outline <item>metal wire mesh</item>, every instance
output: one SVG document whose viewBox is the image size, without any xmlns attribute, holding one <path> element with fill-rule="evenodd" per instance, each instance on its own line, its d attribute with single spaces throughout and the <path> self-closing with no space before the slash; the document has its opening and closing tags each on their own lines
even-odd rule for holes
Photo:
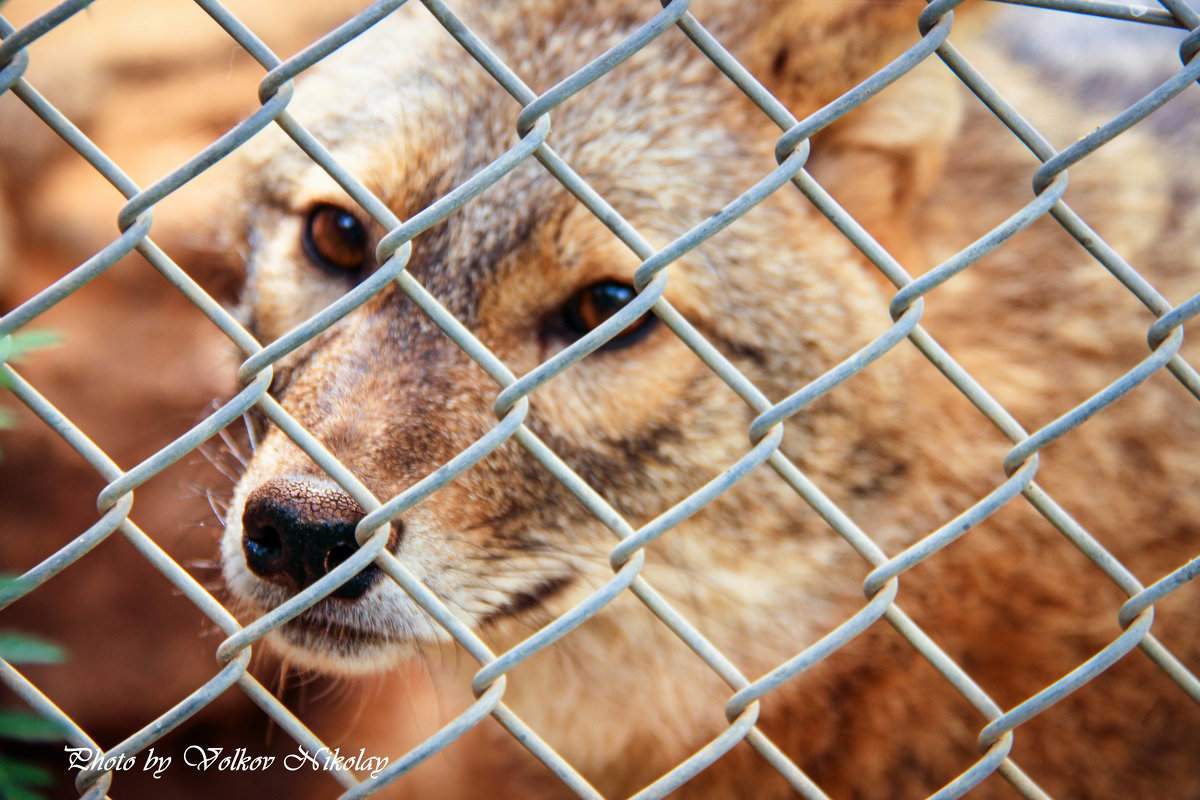
<svg viewBox="0 0 1200 800">
<path fill-rule="evenodd" d="M 1021 4 L 1185 30 L 1178 71 L 1119 115 L 1059 152 L 948 41 L 958 0 L 933 0 L 919 17 L 920 40 L 896 60 L 817 112 L 799 121 L 688 12 L 688 0 L 672 0 L 619 45 L 539 95 L 440 0 L 421 0 L 430 13 L 521 107 L 514 145 L 475 176 L 409 219 L 400 219 L 288 112 L 293 79 L 396 9 L 404 0 L 381 1 L 285 61 L 215 0 L 195 2 L 264 68 L 259 109 L 157 183 L 142 188 L 24 79 L 29 45 L 90 4 L 91 0 L 68 0 L 19 30 L 0 18 L 0 91 L 11 91 L 129 200 L 116 218 L 120 234 L 109 245 L 0 319 L 0 350 L 6 359 L 12 335 L 136 250 L 244 353 L 237 394 L 169 445 L 131 468 L 121 468 L 7 363 L 2 370 L 14 394 L 95 468 L 108 484 L 97 498 L 97 522 L 25 575 L 3 606 L 38 588 L 117 531 L 226 634 L 216 653 L 220 667 L 204 686 L 103 754 L 106 760 L 141 752 L 235 684 L 309 753 L 329 753 L 325 744 L 247 671 L 252 645 L 375 562 L 480 664 L 472 686 L 477 699 L 465 712 L 373 778 L 336 770 L 346 798 L 367 796 L 449 745 L 490 714 L 581 798 L 601 797 L 585 778 L 503 703 L 507 673 L 587 620 L 624 591 L 635 595 L 731 688 L 726 728 L 711 742 L 634 796 L 662 798 L 745 740 L 805 798 L 827 795 L 756 726 L 760 699 L 837 651 L 881 618 L 891 624 L 980 713 L 979 760 L 932 797 L 959 797 L 997 770 L 1025 797 L 1048 796 L 1008 758 L 1016 729 L 1139 647 L 1190 700 L 1200 704 L 1200 680 L 1150 633 L 1155 604 L 1200 574 L 1198 557 L 1146 587 L 1034 481 L 1040 451 L 1163 369 L 1200 399 L 1200 375 L 1179 355 L 1184 323 L 1200 313 L 1200 294 L 1175 307 L 1063 202 L 1067 171 L 1200 78 L 1200 15 L 1180 0 L 1162 0 L 1160 9 L 1089 0 L 1029 0 Z M 285 335 L 264 346 L 149 238 L 155 206 L 269 125 L 277 125 L 388 232 L 378 247 L 379 270 L 352 291 Z M 1039 160 L 1032 199 L 1001 224 L 917 280 L 805 171 L 809 138 L 930 58 L 939 58 Z M 777 168 L 709 219 L 657 250 L 554 150 L 549 132 L 553 112 L 673 26 L 682 31 L 779 129 Z M 773 403 L 663 297 L 669 266 L 790 182 L 895 286 L 890 328 L 867 346 L 780 402 Z M 406 270 L 414 240 L 530 158 L 536 160 L 638 256 L 637 299 L 597 328 L 520 379 Z M 368 512 L 357 527 L 360 551 L 272 612 L 244 626 L 130 519 L 134 490 L 253 409 L 261 411 Z M 1034 432 L 1026 431 L 920 324 L 925 295 L 1048 214 L 1156 317 L 1146 332 L 1151 354 L 1109 386 Z M 446 464 L 396 497 L 378 499 L 268 393 L 274 364 L 321 333 L 393 283 L 497 383 L 494 427 Z M 864 606 L 837 629 L 758 679 L 746 676 L 640 575 L 646 546 L 764 463 L 774 470 L 871 565 Z M 756 412 L 747 453 L 700 489 L 641 528 L 634 528 L 525 424 L 530 393 L 598 348 L 650 309 Z M 618 540 L 611 553 L 612 578 L 576 607 L 507 652 L 496 653 L 386 550 L 388 523 L 511 440 L 520 445 L 612 531 Z M 1007 479 L 980 501 L 900 553 L 888 554 L 779 450 L 784 421 L 907 341 L 917 348 L 1013 445 L 1002 463 Z M 1093 657 L 1015 706 L 1005 710 L 895 603 L 900 577 L 1020 495 L 1128 596 L 1117 617 L 1122 632 Z M 0 661 L 0 678 L 38 712 L 63 724 L 74 747 L 102 748 L 13 666 Z M 103 797 L 115 780 L 111 769 L 83 770 L 76 783 L 83 797 Z"/>
</svg>

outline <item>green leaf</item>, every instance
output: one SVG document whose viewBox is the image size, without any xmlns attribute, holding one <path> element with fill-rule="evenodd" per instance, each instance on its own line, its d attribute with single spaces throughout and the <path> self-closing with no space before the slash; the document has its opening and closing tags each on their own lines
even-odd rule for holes
<svg viewBox="0 0 1200 800">
<path fill-rule="evenodd" d="M 12 335 L 11 350 L 6 360 L 13 361 L 19 360 L 23 356 L 32 352 L 56 346 L 62 342 L 62 336 L 56 331 L 40 329 L 33 329 L 19 332 Z"/>
<path fill-rule="evenodd" d="M 0 337 L 0 361 L 17 363 L 23 360 L 23 357 L 33 352 L 56 346 L 61 343 L 62 339 L 61 335 L 55 331 L 39 329 L 34 329 L 20 332 L 4 337 Z M 9 382 L 4 375 L 0 375 L 0 387 L 9 388 Z"/>
<path fill-rule="evenodd" d="M 64 738 L 64 731 L 56 722 L 31 712 L 18 709 L 0 709 L 0 738 L 28 742 L 55 742 Z"/>
<path fill-rule="evenodd" d="M 29 787 L 51 786 L 53 779 L 52 774 L 44 768 L 9 758 L 0 755 L 0 796 L 6 800 L 43 800 L 43 795 Z"/>
<path fill-rule="evenodd" d="M 36 637 L 12 632 L 0 632 L 0 657 L 11 663 L 42 664 L 51 664 L 60 663 L 65 660 L 65 652 L 58 646 Z"/>
<path fill-rule="evenodd" d="M 8 601 L 16 597 L 24 592 L 28 582 L 22 581 L 18 575 L 0 573 L 0 606 L 6 605 Z"/>
<path fill-rule="evenodd" d="M 44 796 L 37 792 L 12 784 L 5 784 L 2 776 L 0 776 L 0 796 L 6 800 L 45 800 Z"/>
<path fill-rule="evenodd" d="M 53 784 L 53 776 L 46 768 L 9 757 L 0 755 L 0 779 L 0 786 L 6 778 L 13 784 L 21 783 L 30 786 L 47 786 Z"/>
</svg>

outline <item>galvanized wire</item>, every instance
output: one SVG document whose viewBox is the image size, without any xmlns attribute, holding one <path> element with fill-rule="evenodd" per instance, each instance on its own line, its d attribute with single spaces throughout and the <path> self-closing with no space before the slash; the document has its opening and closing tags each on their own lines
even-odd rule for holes
<svg viewBox="0 0 1200 800">
<path fill-rule="evenodd" d="M 1181 69 L 1127 109 L 1060 152 L 949 43 L 956 0 L 932 0 L 915 23 L 921 38 L 890 64 L 800 121 L 689 12 L 689 0 L 671 0 L 616 45 L 539 95 L 441 0 L 421 0 L 426 9 L 520 106 L 512 145 L 476 174 L 407 220 L 401 220 L 288 111 L 293 80 L 404 4 L 404 0 L 381 0 L 284 61 L 217 0 L 195 2 L 263 67 L 258 110 L 157 182 L 143 189 L 24 79 L 29 45 L 90 4 L 88 0 L 66 1 L 17 31 L 0 16 L 0 92 L 10 91 L 128 200 L 116 218 L 118 234 L 110 244 L 0 318 L 0 353 L 7 358 L 9 338 L 136 249 L 246 356 L 236 373 L 241 391 L 177 439 L 128 470 L 117 465 L 6 362 L 1 374 L 15 396 L 87 461 L 108 484 L 97 496 L 97 521 L 27 573 L 0 600 L 0 608 L 41 587 L 117 531 L 224 632 L 213 677 L 174 707 L 107 751 L 106 757 L 139 753 L 221 694 L 236 685 L 308 753 L 326 752 L 326 745 L 245 670 L 254 644 L 374 562 L 481 665 L 470 684 L 477 699 L 465 711 L 372 779 L 334 770 L 348 798 L 367 797 L 457 740 L 490 715 L 581 798 L 600 798 L 598 791 L 502 702 L 508 673 L 629 591 L 730 687 L 725 726 L 713 739 L 637 794 L 636 799 L 665 797 L 744 740 L 805 798 L 826 798 L 825 792 L 756 726 L 761 700 L 842 648 L 883 618 L 980 714 L 979 760 L 930 797 L 958 798 L 996 771 L 1028 799 L 1049 797 L 1008 758 L 1017 729 L 1139 647 L 1194 702 L 1200 703 L 1200 680 L 1150 633 L 1156 604 L 1200 575 L 1200 558 L 1183 564 L 1146 587 L 1035 482 L 1041 451 L 1164 369 L 1200 400 L 1200 374 L 1179 355 L 1184 324 L 1200 313 L 1200 294 L 1174 306 L 1066 204 L 1067 171 L 1200 79 L 1200 16 L 1181 0 L 1162 0 L 1160 9 L 1099 0 L 1006 0 L 1018 4 L 1182 29 Z M 387 232 L 376 249 L 380 268 L 348 293 L 272 342 L 261 344 L 150 239 L 153 207 L 274 123 Z M 936 55 L 1039 161 L 1028 204 L 917 280 L 805 170 L 811 137 Z M 778 165 L 718 212 L 658 250 L 551 147 L 553 111 L 675 26 L 781 131 L 773 151 Z M 639 258 L 635 299 L 618 313 L 520 379 L 407 271 L 413 240 L 530 159 L 539 163 Z M 244 626 L 130 520 L 136 489 L 256 407 L 367 512 L 356 527 L 359 550 L 316 583 Z M 1149 355 L 1114 381 L 1031 434 L 920 325 L 927 295 L 1035 222 L 1053 218 L 1155 317 L 1147 332 Z M 897 289 L 890 304 L 891 326 L 846 359 L 774 403 L 663 297 L 672 264 L 790 183 Z M 391 285 L 408 297 L 497 384 L 494 427 L 395 498 L 378 498 L 268 393 L 275 365 Z M 636 529 L 526 425 L 529 394 L 599 348 L 647 311 L 654 314 L 755 412 L 745 453 L 708 483 Z M 497 654 L 385 548 L 391 521 L 511 440 L 526 451 L 614 535 L 610 578 L 574 607 L 508 651 Z M 863 606 L 800 652 L 752 681 L 642 576 L 646 547 L 763 465 L 769 465 L 868 564 Z M 905 549 L 890 555 L 780 450 L 784 422 L 906 342 L 916 349 L 1013 445 L 1002 461 L 1004 480 L 979 500 Z M 1092 657 L 1006 712 L 895 603 L 902 577 L 1020 496 L 1130 597 L 1114 616 L 1120 632 Z M 96 743 L 9 663 L 0 662 L 0 679 L 40 713 L 61 723 L 73 745 L 99 750 Z M 115 777 L 110 771 L 83 771 L 76 782 L 83 797 L 104 797 Z"/>
</svg>

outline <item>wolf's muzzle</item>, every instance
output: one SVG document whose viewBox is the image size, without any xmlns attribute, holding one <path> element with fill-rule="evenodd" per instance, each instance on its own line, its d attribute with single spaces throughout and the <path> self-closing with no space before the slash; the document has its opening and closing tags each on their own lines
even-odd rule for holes
<svg viewBox="0 0 1200 800">
<path fill-rule="evenodd" d="M 243 548 L 248 568 L 261 578 L 295 591 L 303 590 L 347 559 L 358 547 L 354 534 L 356 525 L 365 515 L 354 499 L 339 489 L 300 479 L 278 478 L 264 483 L 248 496 L 242 516 Z M 380 576 L 380 569 L 372 563 L 332 593 L 331 597 L 352 600 L 360 599 Z"/>
</svg>

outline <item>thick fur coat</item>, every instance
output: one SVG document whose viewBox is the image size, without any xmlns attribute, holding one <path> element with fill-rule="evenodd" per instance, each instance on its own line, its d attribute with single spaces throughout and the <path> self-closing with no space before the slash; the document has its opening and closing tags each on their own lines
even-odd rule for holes
<svg viewBox="0 0 1200 800">
<path fill-rule="evenodd" d="M 552 113 L 551 146 L 657 248 L 701 222 L 770 171 L 779 131 L 677 30 L 673 29 Z M 808 170 L 911 274 L 924 273 L 1029 202 L 1036 161 L 935 57 L 812 140 Z M 670 268 L 665 299 L 774 402 L 802 387 L 887 329 L 893 288 L 796 189 L 787 186 Z M 1045 218 L 928 296 L 922 326 L 1030 432 L 1064 413 L 1144 359 L 1151 315 L 1054 221 Z M 404 8 L 302 79 L 291 112 L 403 220 L 482 169 L 514 142 L 519 107 L 423 9 Z M 1011 444 L 907 341 L 788 422 L 782 452 L 891 556 L 970 507 L 1004 480 L 1001 463 Z M 821 637 L 865 604 L 861 583 L 871 567 L 770 468 L 762 467 L 648 547 L 644 577 L 752 680 Z M 274 396 L 380 499 L 395 497 L 494 426 L 495 383 L 394 286 L 278 365 Z M 1116 614 L 1126 597 L 1020 497 L 900 578 L 899 604 L 1006 710 L 1076 667 L 1120 633 Z M 635 527 L 657 517 L 746 453 L 753 411 L 658 320 L 558 375 L 532 395 L 528 426 Z M 394 523 L 391 552 L 499 653 L 570 608 L 608 577 L 613 534 L 515 442 L 510 442 Z M 718 733 L 731 690 L 628 592 L 595 618 L 511 674 L 504 700 L 607 797 L 627 796 L 659 777 Z M 519 376 L 573 341 L 562 314 L 589 286 L 630 283 L 639 260 L 532 158 L 416 241 L 408 271 Z M 883 620 L 851 644 L 765 698 L 760 727 L 833 798 L 911 798 L 931 794 L 980 757 L 973 741 L 986 722 Z M 1200 406 L 1170 375 L 1160 374 L 1043 452 L 1036 482 L 1147 585 L 1196 554 L 1200 513 Z M 1104 675 L 1016 732 L 1013 760 L 1057 798 L 1200 797 L 1200 709 L 1137 651 Z M 919 3 L 697 2 L 691 11 L 800 119 L 846 91 L 916 40 Z M 339 275 L 313 261 L 314 209 L 345 209 L 375 243 L 383 234 L 324 171 L 280 135 L 263 136 L 243 158 L 239 230 L 250 267 L 243 307 L 262 341 L 275 339 L 348 290 L 373 264 Z M 398 586 L 381 579 L 357 596 L 328 598 L 271 639 L 293 664 L 339 673 L 391 672 L 348 738 L 380 752 L 404 750 L 398 720 L 413 712 L 405 664 L 421 657 L 449 698 L 462 698 L 474 667 Z M 1174 303 L 1198 291 L 1196 175 L 1173 165 L 1162 134 L 1143 125 L 1074 167 L 1066 201 Z M 614 45 L 655 13 L 640 2 L 465 4 L 463 18 L 538 92 Z M 279 430 L 269 429 L 238 486 L 223 542 L 226 582 L 251 613 L 274 607 L 307 581 L 304 575 L 247 567 L 247 523 L 267 502 L 354 522 L 342 492 Z M 444 756 L 456 768 L 395 783 L 396 796 L 556 797 L 567 791 L 501 732 L 483 727 Z M 988 24 L 965 13 L 953 39 L 1053 141 L 1063 146 L 1105 120 L 978 35 Z M 677 792 L 679 797 L 789 797 L 792 789 L 744 743 Z M 1195 588 L 1185 588 L 1162 604 L 1153 631 L 1188 665 L 1200 664 Z M 1001 777 L 991 776 L 971 797 L 1015 797 Z"/>
</svg>

